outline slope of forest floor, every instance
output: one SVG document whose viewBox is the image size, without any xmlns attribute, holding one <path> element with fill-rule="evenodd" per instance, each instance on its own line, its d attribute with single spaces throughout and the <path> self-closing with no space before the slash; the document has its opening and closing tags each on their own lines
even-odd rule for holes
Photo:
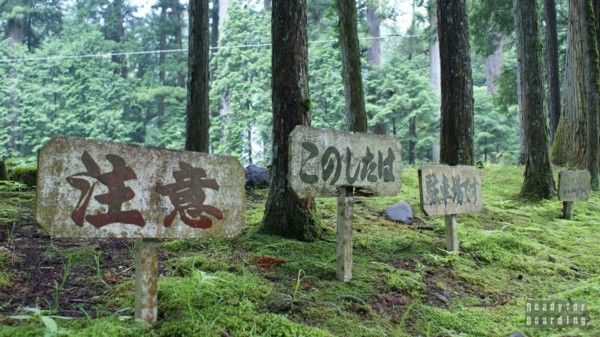
<svg viewBox="0 0 600 337">
<path fill-rule="evenodd" d="M 443 217 L 427 218 L 419 209 L 417 173 L 415 168 L 403 170 L 401 195 L 391 198 L 357 198 L 354 210 L 354 279 L 346 285 L 335 280 L 335 198 L 317 199 L 317 210 L 325 230 L 321 241 L 306 243 L 258 234 L 257 229 L 263 213 L 267 190 L 252 190 L 247 193 L 246 230 L 234 240 L 206 239 L 165 241 L 161 245 L 158 324 L 153 329 L 133 320 L 133 242 L 129 240 L 86 240 L 50 239 L 34 222 L 34 192 L 0 192 L 0 336 L 255 336 L 508 336 L 518 330 L 528 336 L 600 336 L 600 193 L 594 193 L 588 202 L 576 203 L 573 220 L 560 220 L 562 204 L 556 199 L 534 203 L 517 197 L 522 179 L 522 167 L 491 165 L 483 170 L 484 211 L 458 216 L 461 255 L 450 254 L 443 249 Z M 590 320 L 587 328 L 535 329 L 525 328 L 525 301 L 535 299 L 586 301 Z M 388 221 L 382 215 L 386 207 L 405 199 L 413 206 L 416 224 L 406 225 Z"/>
</svg>

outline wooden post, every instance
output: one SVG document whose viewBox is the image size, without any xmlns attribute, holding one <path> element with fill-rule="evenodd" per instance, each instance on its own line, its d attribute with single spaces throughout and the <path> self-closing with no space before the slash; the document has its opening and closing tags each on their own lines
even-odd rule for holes
<svg viewBox="0 0 600 337">
<path fill-rule="evenodd" d="M 352 277 L 352 227 L 353 187 L 341 187 L 337 190 L 339 191 L 337 206 L 337 279 L 348 283 Z"/>
<path fill-rule="evenodd" d="M 459 252 L 459 244 L 457 230 L 457 222 L 455 213 L 449 215 L 445 215 L 445 243 L 447 251 Z"/>
<path fill-rule="evenodd" d="M 572 218 L 573 210 L 573 206 L 574 202 L 572 201 L 563 201 L 563 218 L 569 220 Z"/>
<path fill-rule="evenodd" d="M 158 276 L 158 256 L 156 248 L 158 241 L 153 239 L 136 239 L 134 248 L 135 260 L 135 319 L 143 320 L 153 326 L 157 320 L 157 296 L 158 288 L 157 284 Z"/>
</svg>

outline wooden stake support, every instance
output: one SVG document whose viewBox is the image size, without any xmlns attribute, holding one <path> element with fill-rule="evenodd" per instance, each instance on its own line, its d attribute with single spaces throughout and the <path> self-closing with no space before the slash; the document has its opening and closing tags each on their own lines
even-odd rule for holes
<svg viewBox="0 0 600 337">
<path fill-rule="evenodd" d="M 143 320 L 151 325 L 155 324 L 157 320 L 158 264 L 158 258 L 157 247 L 158 241 L 153 239 L 136 239 L 134 248 L 135 260 L 135 319 Z"/>
<path fill-rule="evenodd" d="M 573 208 L 574 202 L 572 201 L 563 201 L 563 219 L 571 220 L 573 212 Z"/>
<path fill-rule="evenodd" d="M 341 187 L 338 189 L 339 193 L 337 200 L 337 269 L 336 273 L 337 279 L 348 283 L 352 277 L 352 225 L 353 219 L 352 215 L 353 201 L 353 187 Z"/>
<path fill-rule="evenodd" d="M 459 245 L 457 229 L 458 226 L 456 216 L 454 213 L 449 215 L 445 215 L 445 243 L 447 251 L 458 252 L 459 250 Z"/>
</svg>

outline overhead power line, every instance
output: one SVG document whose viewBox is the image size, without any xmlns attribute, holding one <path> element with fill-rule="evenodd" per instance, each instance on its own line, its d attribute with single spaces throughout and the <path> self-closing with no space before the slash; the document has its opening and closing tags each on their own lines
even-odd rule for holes
<svg viewBox="0 0 600 337">
<path fill-rule="evenodd" d="M 164 49 L 160 50 L 148 50 L 138 51 L 116 52 L 108 52 L 72 55 L 65 55 L 45 56 L 4 59 L 0 60 L 0 63 L 16 63 L 27 62 L 46 61 L 68 59 L 101 58 L 109 58 L 115 56 L 125 56 L 150 54 L 187 52 L 187 49 Z M 256 44 L 228 45 L 210 47 L 211 50 L 230 49 L 243 49 L 256 48 L 271 47 L 271 43 L 260 43 Z M 381 40 L 391 38 L 396 38 L 417 37 L 420 35 L 388 35 L 380 37 L 365 37 L 359 40 Z M 337 42 L 337 39 L 329 39 L 325 40 L 321 40 L 309 41 L 309 44 L 322 43 L 328 43 Z"/>
</svg>

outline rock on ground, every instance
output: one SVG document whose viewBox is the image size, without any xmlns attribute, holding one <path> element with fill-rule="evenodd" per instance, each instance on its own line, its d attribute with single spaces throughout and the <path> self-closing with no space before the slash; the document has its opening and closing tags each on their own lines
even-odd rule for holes
<svg viewBox="0 0 600 337">
<path fill-rule="evenodd" d="M 413 215 L 411 207 L 407 202 L 403 201 L 388 208 L 385 213 L 386 218 L 393 221 L 398 221 L 402 223 L 409 224 L 413 223 Z"/>
<path fill-rule="evenodd" d="M 270 174 L 267 168 L 251 164 L 245 168 L 245 183 L 246 187 L 268 187 L 270 183 Z"/>
</svg>

